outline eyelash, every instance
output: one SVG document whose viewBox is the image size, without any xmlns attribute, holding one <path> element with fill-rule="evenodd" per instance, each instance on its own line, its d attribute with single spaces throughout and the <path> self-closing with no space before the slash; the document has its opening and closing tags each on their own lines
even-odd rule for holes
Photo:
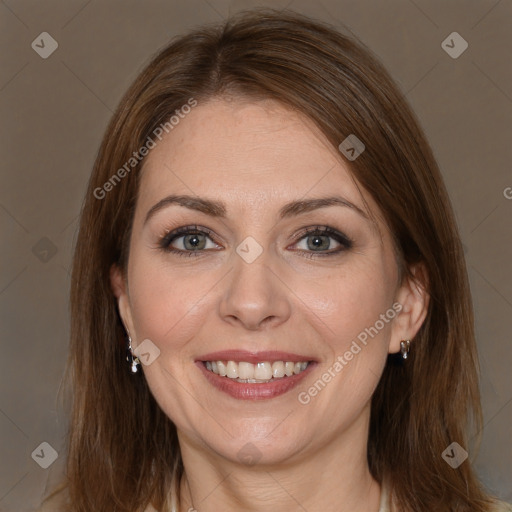
<svg viewBox="0 0 512 512">
<path fill-rule="evenodd" d="M 295 244 L 301 241 L 302 239 L 313 235 L 328 236 L 336 240 L 342 247 L 334 251 L 321 253 L 322 252 L 298 250 L 306 257 L 311 258 L 333 256 L 352 248 L 353 242 L 349 237 L 327 226 L 316 226 L 312 228 L 307 228 L 301 231 Z M 167 234 L 160 239 L 159 248 L 168 253 L 172 253 L 182 257 L 195 257 L 200 256 L 205 249 L 194 251 L 171 248 L 170 244 L 183 236 L 197 234 L 206 235 L 215 242 L 214 236 L 212 231 L 207 228 L 195 225 L 181 227 Z"/>
</svg>

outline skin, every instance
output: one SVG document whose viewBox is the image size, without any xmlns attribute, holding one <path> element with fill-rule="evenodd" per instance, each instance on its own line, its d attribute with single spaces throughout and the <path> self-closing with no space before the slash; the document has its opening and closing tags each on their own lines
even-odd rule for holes
<svg viewBox="0 0 512 512">
<path fill-rule="evenodd" d="M 307 119 L 271 100 L 215 99 L 198 105 L 146 156 L 135 214 L 126 276 L 114 265 L 110 276 L 122 319 L 135 347 L 147 338 L 161 350 L 153 364 L 143 366 L 144 375 L 159 405 L 177 426 L 186 475 L 181 485 L 184 496 L 180 511 L 193 507 L 201 512 L 278 510 L 284 512 L 300 510 L 353 512 L 378 511 L 381 489 L 369 472 L 366 455 L 371 396 L 383 371 L 388 353 L 399 352 L 401 340 L 414 338 L 427 313 L 428 295 L 411 281 L 400 283 L 390 233 L 374 200 L 352 177 L 345 159 Z M 270 400 L 237 400 L 211 386 L 193 361 L 212 350 L 280 350 L 312 356 L 319 364 L 296 389 Z M 298 402 L 297 394 L 308 389 L 347 350 L 357 335 L 376 322 L 397 301 L 403 308 L 306 406 Z M 183 257 L 158 249 L 159 239 L 176 228 L 196 224 L 211 229 L 216 239 L 204 238 L 207 244 L 198 257 Z M 342 196 L 365 212 L 365 201 L 377 220 L 379 229 L 353 208 L 331 206 L 281 220 L 277 211 L 289 201 L 335 194 Z M 167 206 L 143 223 L 149 209 L 168 194 L 187 194 L 225 201 L 227 217 L 223 220 L 177 205 Z M 300 232 L 301 228 L 327 225 L 353 239 L 352 248 L 322 258 Z M 263 247 L 263 253 L 250 265 L 237 254 L 236 247 L 249 235 Z M 239 450 L 250 441 L 258 450 L 258 463 L 246 466 L 239 458 Z M 341 245 L 333 238 L 325 238 L 323 252 L 335 251 Z M 183 236 L 172 241 L 173 248 L 186 250 Z"/>
</svg>

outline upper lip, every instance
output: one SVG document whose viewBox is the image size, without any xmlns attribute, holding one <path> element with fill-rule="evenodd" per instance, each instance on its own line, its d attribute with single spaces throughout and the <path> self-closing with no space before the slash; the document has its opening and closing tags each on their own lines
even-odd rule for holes
<svg viewBox="0 0 512 512">
<path fill-rule="evenodd" d="M 212 352 L 201 356 L 197 358 L 197 361 L 225 361 L 246 362 L 255 364 L 261 362 L 268 362 L 283 361 L 296 362 L 315 361 L 314 357 L 287 352 L 277 351 L 267 351 L 253 352 L 242 350 L 237 350 L 233 349 L 222 351 Z"/>
</svg>

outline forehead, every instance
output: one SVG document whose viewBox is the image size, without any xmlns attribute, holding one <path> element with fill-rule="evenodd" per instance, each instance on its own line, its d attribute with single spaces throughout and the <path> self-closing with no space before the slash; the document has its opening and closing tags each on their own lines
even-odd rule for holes
<svg viewBox="0 0 512 512">
<path fill-rule="evenodd" d="M 150 151 L 144 163 L 138 201 L 148 206 L 169 194 L 182 193 L 223 199 L 233 210 L 232 214 L 257 215 L 275 203 L 277 208 L 283 203 L 301 198 L 340 194 L 365 209 L 360 191 L 346 163 L 311 120 L 273 100 L 215 99 L 195 107 Z M 363 192 L 364 197 L 373 211 L 371 197 Z"/>
</svg>

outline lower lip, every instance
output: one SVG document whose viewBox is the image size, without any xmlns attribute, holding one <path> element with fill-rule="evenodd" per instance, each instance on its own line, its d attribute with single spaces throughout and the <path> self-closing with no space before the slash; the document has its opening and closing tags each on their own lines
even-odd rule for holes
<svg viewBox="0 0 512 512">
<path fill-rule="evenodd" d="M 309 363 L 306 369 L 300 373 L 287 377 L 279 378 L 272 382 L 264 383 L 242 383 L 228 377 L 223 377 L 214 373 L 206 368 L 202 361 L 196 361 L 196 364 L 211 384 L 221 391 L 237 399 L 246 400 L 261 400 L 274 398 L 284 394 L 292 389 L 299 384 L 317 363 L 313 362 Z"/>
</svg>

